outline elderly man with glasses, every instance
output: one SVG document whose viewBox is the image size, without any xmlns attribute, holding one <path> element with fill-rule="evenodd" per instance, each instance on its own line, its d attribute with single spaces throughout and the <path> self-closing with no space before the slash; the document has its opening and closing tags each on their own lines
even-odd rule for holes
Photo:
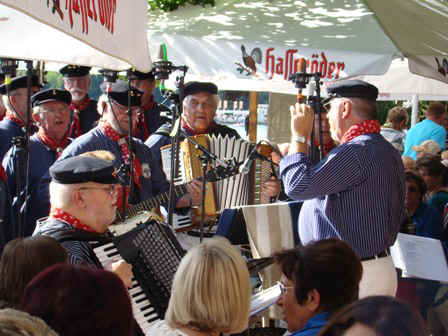
<svg viewBox="0 0 448 336">
<path fill-rule="evenodd" d="M 109 226 L 113 223 L 116 214 L 117 192 L 117 185 L 116 170 L 112 161 L 102 159 L 98 157 L 81 155 L 56 161 L 48 170 L 52 179 L 49 187 L 52 209 L 49 217 L 39 221 L 33 235 L 47 235 L 59 239 L 63 233 L 69 233 L 74 236 L 89 233 L 93 236 L 102 235 L 107 235 Z M 82 264 L 101 269 L 103 267 L 93 251 L 91 245 L 86 241 L 80 241 L 75 239 L 62 242 L 61 244 L 67 251 L 69 262 L 73 264 Z M 131 266 L 122 260 L 106 265 L 106 268 L 117 274 L 128 287 L 131 283 L 132 275 Z"/>
<path fill-rule="evenodd" d="M 305 245 L 312 241 L 333 237 L 346 241 L 358 254 L 363 262 L 364 274 L 361 286 L 360 296 L 376 294 L 395 295 L 397 284 L 396 272 L 388 249 L 394 242 L 401 223 L 405 217 L 404 203 L 405 195 L 404 168 L 399 153 L 380 134 L 380 125 L 377 119 L 376 101 L 379 89 L 368 83 L 357 80 L 345 80 L 328 87 L 330 98 L 329 104 L 323 104 L 327 107 L 331 136 L 339 145 L 333 149 L 318 164 L 312 164 L 309 159 L 308 145 L 313 125 L 314 114 L 310 106 L 297 104 L 290 108 L 292 139 L 289 149 L 289 154 L 280 161 L 280 172 L 286 194 L 293 199 L 304 201 L 299 218 L 298 229 L 301 242 Z"/>
</svg>

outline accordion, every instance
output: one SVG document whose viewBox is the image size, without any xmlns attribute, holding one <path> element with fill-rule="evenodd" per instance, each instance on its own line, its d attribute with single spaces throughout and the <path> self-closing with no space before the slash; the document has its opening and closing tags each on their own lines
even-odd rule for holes
<svg viewBox="0 0 448 336">
<path fill-rule="evenodd" d="M 142 225 L 129 225 L 126 229 L 134 228 L 124 234 L 114 237 L 112 242 L 95 246 L 94 252 L 103 266 L 119 257 L 131 264 L 134 275 L 132 286 L 129 292 L 135 319 L 138 325 L 138 335 L 145 335 L 154 323 L 162 319 L 168 306 L 173 278 L 184 252 L 168 226 L 153 220 L 149 220 Z"/>
<path fill-rule="evenodd" d="M 272 163 L 266 160 L 256 159 L 249 174 L 240 174 L 212 183 L 208 181 L 205 196 L 205 217 L 213 219 L 225 209 L 243 205 L 268 203 L 269 199 L 261 195 L 261 185 L 275 173 Z M 227 160 L 235 158 L 237 162 L 242 162 L 249 156 L 255 145 L 244 140 L 226 136 L 204 135 L 192 136 L 195 141 L 222 160 Z M 198 157 L 203 153 L 193 143 L 186 139 L 180 143 L 179 162 L 177 173 L 174 180 L 176 185 L 189 182 L 202 176 L 201 162 Z M 169 180 L 171 175 L 171 144 L 161 148 L 162 167 Z M 173 223 L 178 231 L 196 224 L 190 217 L 175 215 Z M 266 158 L 272 151 L 268 145 L 259 145 L 258 151 Z M 209 168 L 217 167 L 218 163 L 211 163 Z"/>
</svg>

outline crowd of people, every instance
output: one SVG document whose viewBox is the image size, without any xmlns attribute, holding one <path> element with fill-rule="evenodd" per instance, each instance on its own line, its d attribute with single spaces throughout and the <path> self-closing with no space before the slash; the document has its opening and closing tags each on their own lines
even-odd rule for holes
<svg viewBox="0 0 448 336">
<path fill-rule="evenodd" d="M 2 158 L 0 193 L 0 214 L 2 222 L 0 233 L 0 330 L 16 329 L 18 335 L 133 335 L 137 330 L 128 289 L 133 286 L 133 265 L 119 258 L 103 264 L 88 241 L 109 241 L 117 213 L 169 191 L 170 185 L 162 168 L 161 148 L 170 143 L 171 121 L 160 115 L 163 108 L 156 103 L 152 94 L 155 84 L 154 73 L 129 72 L 130 85 L 124 82 L 104 83 L 98 102 L 88 96 L 90 67 L 67 65 L 61 69 L 65 90 L 53 88 L 42 90 L 36 78 L 32 80 L 32 134 L 30 138 L 28 167 L 23 153 L 11 139 L 24 135 L 27 108 L 26 77 L 14 77 L 10 84 L 0 86 L 5 113 L 0 125 L 0 151 Z M 368 83 L 357 80 L 344 80 L 328 86 L 329 97 L 322 102 L 321 126 L 317 125 L 314 111 L 306 104 L 291 105 L 291 143 L 278 146 L 272 157 L 278 164 L 278 177 L 272 176 L 262 183 L 263 193 L 271 198 L 282 192 L 287 198 L 301 202 L 296 232 L 299 245 L 293 249 L 277 251 L 272 257 L 281 274 L 277 301 L 287 330 L 293 336 L 322 335 L 427 335 L 426 315 L 440 286 L 437 281 L 403 278 L 395 269 L 390 250 L 399 232 L 443 240 L 448 240 L 448 230 L 443 226 L 448 200 L 448 174 L 443 159 L 448 127 L 446 106 L 439 103 L 429 104 L 425 120 L 406 131 L 407 111 L 401 107 L 390 109 L 386 126 L 380 126 L 376 104 L 379 89 Z M 211 238 L 189 249 L 179 265 L 172 283 L 171 296 L 166 313 L 145 333 L 164 336 L 204 336 L 241 333 L 248 327 L 252 289 L 249 271 L 239 250 L 224 238 Z M 203 134 L 239 137 L 237 131 L 213 121 L 219 101 L 218 88 L 213 83 L 191 82 L 185 85 L 182 116 L 179 121 L 182 138 Z M 200 205 L 203 182 L 198 178 L 187 183 L 185 194 L 175 194 L 175 211 L 181 213 Z M 324 132 L 322 138 L 315 133 L 318 128 Z M 162 198 L 162 205 L 167 207 L 167 200 Z"/>
</svg>

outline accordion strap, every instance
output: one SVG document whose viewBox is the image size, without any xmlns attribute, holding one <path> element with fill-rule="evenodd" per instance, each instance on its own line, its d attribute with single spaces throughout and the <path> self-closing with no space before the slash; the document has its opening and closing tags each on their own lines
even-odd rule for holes
<svg viewBox="0 0 448 336">
<path fill-rule="evenodd" d="M 68 241 L 78 241 L 89 242 L 108 243 L 113 241 L 113 237 L 109 237 L 95 233 L 92 233 L 80 230 L 77 230 L 73 230 L 61 231 L 52 232 L 50 236 L 60 243 Z"/>
</svg>

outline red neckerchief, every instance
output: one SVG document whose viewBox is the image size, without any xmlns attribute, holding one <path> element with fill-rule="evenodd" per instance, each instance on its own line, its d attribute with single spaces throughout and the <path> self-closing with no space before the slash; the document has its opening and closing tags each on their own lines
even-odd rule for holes
<svg viewBox="0 0 448 336">
<path fill-rule="evenodd" d="M 152 95 L 148 103 L 144 105 L 142 105 L 142 109 L 145 111 L 147 111 L 153 109 L 154 105 L 156 104 L 153 96 Z"/>
<path fill-rule="evenodd" d="M 100 128 L 106 136 L 107 136 L 112 140 L 117 142 L 120 147 L 120 150 L 124 161 L 127 165 L 130 161 L 130 153 L 126 139 L 126 136 L 122 136 L 115 131 L 107 122 L 101 121 L 99 124 Z M 133 175 L 134 181 L 138 186 L 141 190 L 141 184 L 138 177 L 142 175 L 142 168 L 140 163 L 134 155 L 134 170 Z"/>
<path fill-rule="evenodd" d="M 6 118 L 12 121 L 21 127 L 24 127 L 24 122 L 13 113 L 9 111 L 6 111 L 5 118 Z"/>
<path fill-rule="evenodd" d="M 142 105 L 142 111 L 138 113 L 137 117 L 137 121 L 136 125 L 135 134 L 137 134 L 137 130 L 142 130 L 144 137 L 144 139 L 146 139 L 150 136 L 146 121 L 145 112 L 153 109 L 155 105 L 155 101 L 153 96 L 152 95 L 148 103 L 144 105 Z"/>
<path fill-rule="evenodd" d="M 7 180 L 7 179 L 5 171 L 2 165 L 0 165 L 0 175 L 1 181 L 2 179 L 5 183 Z"/>
<path fill-rule="evenodd" d="M 64 137 L 60 143 L 57 142 L 53 139 L 47 136 L 44 131 L 43 128 L 40 127 L 37 134 L 41 141 L 51 149 L 55 151 L 56 153 L 56 159 L 57 157 L 58 159 L 61 154 L 63 149 L 67 146 L 69 141 L 67 133 L 66 133 Z"/>
<path fill-rule="evenodd" d="M 372 133 L 379 133 L 380 131 L 381 126 L 378 120 L 366 120 L 362 122 L 352 126 L 346 131 L 341 140 L 341 144 L 342 144 L 351 140 L 358 136 L 365 134 Z"/>
<path fill-rule="evenodd" d="M 213 120 L 211 123 L 208 129 L 202 132 L 198 132 L 194 130 L 188 126 L 184 119 L 182 119 L 182 128 L 189 134 L 193 136 L 202 134 L 206 134 L 210 132 L 208 131 L 212 129 L 216 126 L 216 124 Z"/>
<path fill-rule="evenodd" d="M 70 136 L 77 137 L 81 135 L 80 117 L 80 113 L 86 109 L 89 105 L 91 100 L 90 99 L 88 95 L 86 95 L 80 102 L 76 103 L 72 102 L 70 105 L 70 108 L 73 113 L 73 117 L 72 122 L 70 126 L 69 132 Z"/>
<path fill-rule="evenodd" d="M 96 233 L 93 229 L 86 225 L 82 223 L 76 218 L 70 214 L 58 208 L 52 208 L 50 215 L 50 218 L 59 219 L 60 219 L 66 222 L 75 228 L 81 230 Z"/>
</svg>

